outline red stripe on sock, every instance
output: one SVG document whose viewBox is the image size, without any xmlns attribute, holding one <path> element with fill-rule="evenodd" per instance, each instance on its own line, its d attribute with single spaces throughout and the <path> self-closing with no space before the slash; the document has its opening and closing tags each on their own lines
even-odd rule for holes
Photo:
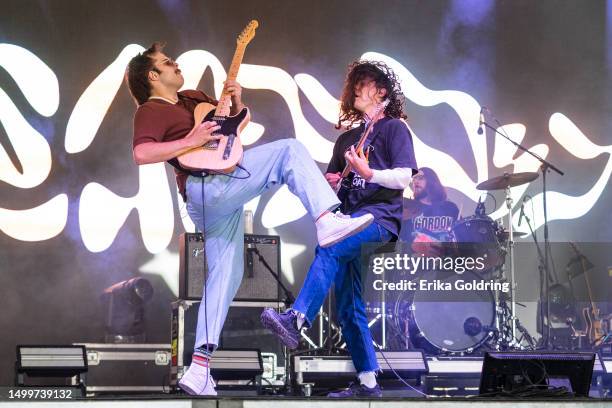
<svg viewBox="0 0 612 408">
<path fill-rule="evenodd" d="M 209 357 L 198 352 L 194 352 L 192 356 L 192 361 L 197 364 L 204 367 L 209 367 Z"/>
</svg>

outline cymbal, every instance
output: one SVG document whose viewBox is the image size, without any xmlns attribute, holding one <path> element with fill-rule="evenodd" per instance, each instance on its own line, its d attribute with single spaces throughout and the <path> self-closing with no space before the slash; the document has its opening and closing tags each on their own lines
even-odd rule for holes
<svg viewBox="0 0 612 408">
<path fill-rule="evenodd" d="M 477 185 L 476 188 L 479 190 L 503 190 L 509 187 L 513 187 L 521 185 L 532 181 L 538 178 L 539 174 L 536 172 L 523 172 L 519 173 L 512 173 L 514 174 L 505 173 L 501 176 L 495 177 L 487 180 Z"/>
</svg>

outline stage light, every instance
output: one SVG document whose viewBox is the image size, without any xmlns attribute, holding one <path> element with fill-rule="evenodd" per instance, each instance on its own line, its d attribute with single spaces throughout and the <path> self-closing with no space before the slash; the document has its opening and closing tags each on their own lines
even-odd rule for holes
<svg viewBox="0 0 612 408">
<path fill-rule="evenodd" d="M 86 351 L 84 346 L 76 345 L 17 345 L 16 349 L 15 378 L 15 385 L 29 387 L 69 387 L 79 392 L 78 396 L 84 396 L 84 384 L 81 375 L 85 374 L 88 370 Z"/>
<path fill-rule="evenodd" d="M 131 279 L 117 283 L 105 289 L 101 297 L 102 302 L 106 311 L 105 330 L 105 341 L 112 343 L 141 343 L 146 340 L 145 329 L 145 305 L 153 296 L 153 288 L 148 280 L 141 278 L 133 278 Z"/>
</svg>

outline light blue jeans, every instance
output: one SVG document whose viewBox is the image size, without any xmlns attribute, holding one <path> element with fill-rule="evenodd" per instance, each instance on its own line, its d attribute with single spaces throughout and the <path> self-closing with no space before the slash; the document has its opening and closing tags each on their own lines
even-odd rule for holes
<svg viewBox="0 0 612 408">
<path fill-rule="evenodd" d="M 340 203 L 306 149 L 300 142 L 294 139 L 283 139 L 246 150 L 240 165 L 251 173 L 250 177 L 243 179 L 232 178 L 226 175 L 213 175 L 203 178 L 189 177 L 186 185 L 187 201 L 186 210 L 199 231 L 204 231 L 208 272 L 207 281 L 199 311 L 196 335 L 195 347 L 200 347 L 205 344 L 218 345 L 221 331 L 230 305 L 242 281 L 244 267 L 243 254 L 244 238 L 243 205 L 269 188 L 282 184 L 287 184 L 289 190 L 299 198 L 310 215 L 315 219 L 325 211 L 335 209 Z M 248 174 L 238 167 L 230 176 L 243 177 Z"/>
</svg>

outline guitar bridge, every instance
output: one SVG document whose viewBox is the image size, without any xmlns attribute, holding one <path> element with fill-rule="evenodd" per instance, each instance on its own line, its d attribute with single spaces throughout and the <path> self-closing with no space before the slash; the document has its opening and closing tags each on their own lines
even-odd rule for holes
<svg viewBox="0 0 612 408">
<path fill-rule="evenodd" d="M 216 140 L 208 142 L 202 146 L 203 149 L 208 150 L 217 150 L 219 146 L 219 141 Z"/>
</svg>

